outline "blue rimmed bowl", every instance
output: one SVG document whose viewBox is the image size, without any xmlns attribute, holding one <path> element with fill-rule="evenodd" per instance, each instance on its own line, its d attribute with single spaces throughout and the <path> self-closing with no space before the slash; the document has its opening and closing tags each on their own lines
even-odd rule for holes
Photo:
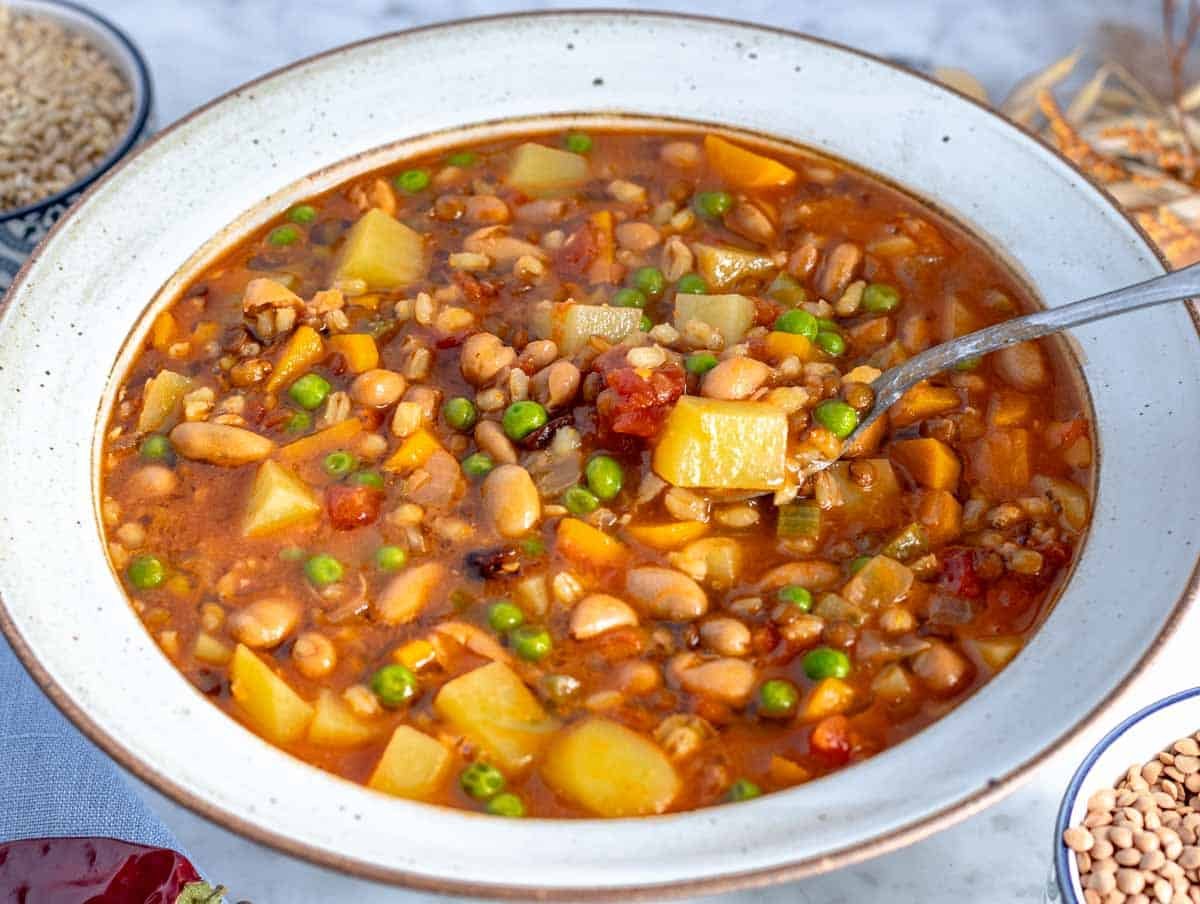
<svg viewBox="0 0 1200 904">
<path fill-rule="evenodd" d="M 91 184 L 131 151 L 152 129 L 152 86 L 148 68 L 140 52 L 127 35 L 106 19 L 82 7 L 71 3 L 48 0 L 4 0 L 4 5 L 14 12 L 51 19 L 68 29 L 84 36 L 101 52 L 108 56 L 129 85 L 134 97 L 133 115 L 125 132 L 99 165 L 65 189 L 31 204 L 11 209 L 0 209 L 0 299 L 4 294 L 13 278 L 35 246 Z"/>
<path fill-rule="evenodd" d="M 1086 756 L 1072 777 L 1058 812 L 1054 830 L 1054 872 L 1047 899 L 1055 904 L 1084 904 L 1076 858 L 1062 840 L 1067 827 L 1081 824 L 1087 812 L 1087 802 L 1096 791 L 1111 787 L 1123 777 L 1131 765 L 1145 763 L 1179 739 L 1194 735 L 1200 728 L 1200 686 L 1170 696 L 1149 705 L 1129 717 L 1105 735 Z"/>
</svg>

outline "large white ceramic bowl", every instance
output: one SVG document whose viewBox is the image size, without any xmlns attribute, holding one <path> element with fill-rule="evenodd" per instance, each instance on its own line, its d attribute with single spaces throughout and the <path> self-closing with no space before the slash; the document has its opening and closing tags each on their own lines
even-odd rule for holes
<svg viewBox="0 0 1200 904">
<path fill-rule="evenodd" d="M 0 328 L 0 610 L 6 633 L 39 682 L 76 723 L 121 763 L 180 801 L 231 828 L 304 857 L 371 877 L 441 890 L 515 896 L 660 895 L 732 887 L 812 874 L 897 847 L 984 807 L 1099 712 L 1179 618 L 1194 589 L 1200 477 L 1195 466 L 1200 359 L 1196 328 L 1184 305 L 1162 308 L 1084 328 L 1075 335 L 1095 407 L 1101 455 L 1096 516 L 1077 571 L 1045 625 L 1013 665 L 953 713 L 907 742 L 861 765 L 797 789 L 739 805 L 640 820 L 590 821 L 501 820 L 387 798 L 319 771 L 264 743 L 211 705 L 181 677 L 143 631 L 110 570 L 99 539 L 96 499 L 97 430 L 130 350 L 125 338 L 151 303 L 164 305 L 181 280 L 231 240 L 298 198 L 386 160 L 395 141 L 477 124 L 550 113 L 622 113 L 720 123 L 782 136 L 848 159 L 927 197 L 992 241 L 1051 305 L 1156 275 L 1163 267 L 1138 230 L 1062 159 L 990 112 L 926 80 L 855 52 L 793 34 L 731 23 L 643 14 L 579 13 L 486 19 L 389 36 L 314 58 L 233 93 L 170 129 L 91 191 L 18 277 Z"/>
</svg>

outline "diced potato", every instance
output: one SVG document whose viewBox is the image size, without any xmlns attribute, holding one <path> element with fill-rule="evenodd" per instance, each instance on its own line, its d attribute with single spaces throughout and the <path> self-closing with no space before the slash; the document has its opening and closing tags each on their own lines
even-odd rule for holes
<svg viewBox="0 0 1200 904">
<path fill-rule="evenodd" d="M 1019 494 L 1029 485 L 1032 475 L 1031 446 L 1029 431 L 1022 428 L 990 430 L 976 445 L 975 455 L 968 457 L 970 475 L 989 499 L 996 500 Z"/>
<path fill-rule="evenodd" d="M 776 160 L 740 147 L 716 135 L 706 135 L 704 143 L 705 151 L 710 166 L 729 185 L 745 189 L 764 189 L 785 187 L 793 183 L 796 177 L 795 171 Z"/>
<path fill-rule="evenodd" d="M 348 370 L 352 373 L 359 374 L 378 367 L 380 358 L 376 341 L 373 336 L 363 333 L 348 333 L 332 336 L 328 343 L 331 352 L 341 354 L 346 362 Z"/>
<path fill-rule="evenodd" d="M 301 325 L 294 332 L 288 341 L 268 380 L 266 388 L 269 393 L 274 393 L 288 386 L 306 372 L 315 364 L 324 358 L 325 354 L 324 342 L 318 332 L 307 325 Z"/>
<path fill-rule="evenodd" d="M 764 349 L 768 357 L 777 362 L 789 357 L 795 357 L 803 361 L 809 361 L 816 360 L 818 356 L 816 347 L 813 342 L 803 335 L 778 331 L 771 331 L 766 336 L 764 342 Z"/>
<path fill-rule="evenodd" d="M 873 679 L 871 685 L 872 692 L 878 697 L 890 703 L 897 703 L 908 699 L 914 691 L 912 680 L 902 665 L 894 663 L 882 669 Z"/>
<path fill-rule="evenodd" d="M 697 270 L 711 288 L 720 290 L 733 287 L 748 278 L 764 276 L 777 268 L 775 260 L 771 257 L 729 246 L 716 246 L 699 243 L 695 243 L 691 246 L 695 256 Z"/>
<path fill-rule="evenodd" d="M 435 709 L 451 726 L 484 751 L 489 760 L 505 772 L 516 773 L 529 766 L 557 728 L 557 722 L 548 716 L 534 695 L 510 667 L 500 662 L 493 662 L 458 677 L 443 685 L 434 701 Z"/>
<path fill-rule="evenodd" d="M 543 197 L 566 193 L 586 183 L 589 177 L 589 165 L 586 156 L 531 142 L 527 142 L 519 146 L 514 153 L 505 181 L 511 187 L 531 197 Z"/>
<path fill-rule="evenodd" d="M 674 322 L 676 329 L 683 331 L 689 321 L 698 320 L 714 328 L 723 337 L 726 346 L 739 344 L 755 321 L 756 312 L 753 300 L 743 295 L 730 294 L 705 295 L 681 293 L 675 297 Z"/>
<path fill-rule="evenodd" d="M 366 722 L 355 714 L 336 694 L 329 690 L 321 690 L 316 703 L 314 717 L 308 728 L 307 741 L 319 746 L 335 748 L 349 748 L 366 744 L 379 736 L 383 726 Z"/>
<path fill-rule="evenodd" d="M 888 450 L 892 459 L 906 469 L 915 481 L 926 488 L 953 491 L 957 488 L 961 471 L 961 464 L 955 452 L 943 442 L 935 438 L 925 438 L 893 441 Z"/>
<path fill-rule="evenodd" d="M 627 531 L 633 538 L 646 545 L 659 550 L 675 549 L 703 536 L 710 529 L 707 524 L 697 521 L 679 521 L 662 524 L 632 524 L 627 527 Z"/>
<path fill-rule="evenodd" d="M 303 699 L 259 657 L 243 644 L 237 644 L 230 666 L 231 694 L 252 727 L 267 739 L 277 744 L 290 744 L 303 737 L 314 714 L 314 708 Z"/>
<path fill-rule="evenodd" d="M 452 756 L 445 746 L 433 738 L 407 725 L 397 727 L 367 783 L 370 788 L 398 797 L 419 800 L 428 800 L 440 790 L 450 771 Z"/>
<path fill-rule="evenodd" d="M 653 469 L 667 482 L 679 487 L 766 490 L 782 487 L 785 478 L 786 452 L 788 430 L 786 413 L 770 404 L 761 402 L 717 400 L 685 395 L 677 403 L 668 417 L 653 454 Z"/>
<path fill-rule="evenodd" d="M 280 448 L 278 454 L 279 461 L 294 463 L 310 460 L 344 446 L 362 431 L 362 423 L 355 416 L 345 420 L 310 435 L 294 441 Z"/>
<path fill-rule="evenodd" d="M 279 308 L 290 307 L 300 311 L 304 306 L 304 301 L 289 288 L 291 281 L 285 280 L 290 284 L 285 286 L 283 278 L 258 277 L 249 281 L 244 288 L 242 299 L 243 308 L 248 311 L 269 307 Z"/>
<path fill-rule="evenodd" d="M 664 812 L 680 791 L 680 780 L 670 760 L 655 743 L 626 727 L 607 719 L 591 718 L 563 732 L 549 748 L 540 772 L 547 783 L 559 794 L 596 815 L 607 817 L 630 817 Z"/>
<path fill-rule="evenodd" d="M 143 406 L 139 415 L 138 432 L 152 432 L 159 431 L 178 415 L 183 396 L 193 388 L 192 378 L 164 369 L 145 383 L 143 398 Z"/>
<path fill-rule="evenodd" d="M 918 519 L 925 528 L 931 544 L 937 546 L 950 542 L 958 537 L 962 531 L 962 506 L 952 493 L 945 490 L 933 490 L 923 494 L 918 509 Z"/>
<path fill-rule="evenodd" d="M 223 666 L 227 664 L 232 657 L 233 651 L 228 645 L 207 632 L 201 631 L 196 637 L 193 647 L 193 655 L 197 660 L 212 665 Z"/>
<path fill-rule="evenodd" d="M 942 320 L 942 339 L 946 341 L 976 331 L 984 325 L 974 311 L 959 298 L 952 296 L 947 299 Z"/>
<path fill-rule="evenodd" d="M 597 568 L 618 567 L 626 563 L 629 553 L 629 548 L 613 537 L 579 519 L 570 517 L 561 519 L 558 525 L 556 535 L 556 548 L 559 553 L 577 564 Z"/>
<path fill-rule="evenodd" d="M 243 535 L 247 537 L 260 537 L 310 520 L 321 511 L 321 504 L 307 484 L 280 464 L 269 460 L 260 465 L 252 488 L 243 523 Z"/>
<path fill-rule="evenodd" d="M 422 466 L 431 458 L 434 453 L 442 449 L 440 442 L 430 431 L 422 428 L 408 436 L 397 450 L 382 465 L 383 470 L 403 474 Z"/>
<path fill-rule="evenodd" d="M 895 603 L 907 595 L 914 581 L 913 572 L 906 566 L 888 556 L 878 555 L 869 560 L 847 583 L 842 590 L 842 596 L 854 606 L 876 609 Z"/>
<path fill-rule="evenodd" d="M 820 680 L 810 694 L 803 707 L 799 717 L 804 721 L 815 721 L 847 711 L 854 701 L 854 688 L 844 680 L 834 677 Z"/>
<path fill-rule="evenodd" d="M 812 773 L 802 765 L 791 759 L 778 755 L 772 755 L 768 765 L 768 773 L 773 783 L 782 786 L 792 786 L 808 782 L 812 777 Z"/>
<path fill-rule="evenodd" d="M 951 387 L 938 387 L 923 382 L 909 389 L 890 410 L 892 427 L 901 427 L 916 423 L 926 418 L 952 411 L 959 407 L 961 403 L 958 391 Z"/>
<path fill-rule="evenodd" d="M 873 480 L 869 487 L 863 487 L 850 477 L 848 462 L 837 462 L 827 470 L 836 483 L 837 491 L 844 503 L 837 510 L 840 517 L 853 523 L 865 530 L 872 530 L 896 526 L 904 520 L 899 482 L 891 462 L 886 459 L 873 458 L 860 460 L 870 465 Z"/>
<path fill-rule="evenodd" d="M 974 650 L 981 660 L 990 668 L 995 671 L 1002 669 L 1023 649 L 1024 641 L 1020 636 L 996 636 L 975 638 L 966 641 L 966 645 Z"/>
<path fill-rule="evenodd" d="M 418 281 L 425 275 L 428 267 L 428 259 L 423 236 L 378 208 L 371 208 L 356 222 L 347 235 L 334 276 L 335 280 L 362 279 L 370 291 L 386 291 L 399 289 Z"/>
<path fill-rule="evenodd" d="M 571 355 L 583 348 L 593 335 L 615 344 L 640 328 L 642 313 L 638 308 L 564 302 L 553 306 L 546 310 L 536 312 L 532 320 L 533 331 L 538 337 L 554 340 L 563 354 Z"/>
<path fill-rule="evenodd" d="M 1078 531 L 1086 527 L 1090 512 L 1090 504 L 1087 493 L 1083 488 L 1068 480 L 1038 475 L 1033 478 L 1033 486 L 1037 491 L 1050 497 L 1060 508 L 1063 521 L 1070 529 Z"/>
</svg>

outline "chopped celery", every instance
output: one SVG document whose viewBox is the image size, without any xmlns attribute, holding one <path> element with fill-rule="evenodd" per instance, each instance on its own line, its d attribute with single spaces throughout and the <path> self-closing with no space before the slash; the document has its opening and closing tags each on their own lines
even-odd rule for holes
<svg viewBox="0 0 1200 904">
<path fill-rule="evenodd" d="M 806 500 L 786 504 L 778 508 L 776 534 L 782 538 L 793 538 L 802 537 L 815 538 L 819 536 L 821 531 L 821 510 L 815 501 Z"/>
<path fill-rule="evenodd" d="M 899 561 L 907 563 L 918 558 L 929 551 L 929 539 L 925 528 L 919 522 L 913 522 L 904 528 L 891 539 L 881 550 L 882 554 Z"/>
</svg>

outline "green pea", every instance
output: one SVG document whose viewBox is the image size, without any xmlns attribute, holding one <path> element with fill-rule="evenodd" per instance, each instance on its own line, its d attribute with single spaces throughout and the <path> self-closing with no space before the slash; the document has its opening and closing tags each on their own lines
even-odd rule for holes
<svg viewBox="0 0 1200 904">
<path fill-rule="evenodd" d="M 805 612 L 811 611 L 813 604 L 813 598 L 811 592 L 802 586 L 793 584 L 781 588 L 777 593 L 777 598 L 782 602 L 793 605 Z"/>
<path fill-rule="evenodd" d="M 829 318 L 817 318 L 818 328 L 819 333 L 828 331 L 840 333 L 841 327 L 837 321 Z"/>
<path fill-rule="evenodd" d="M 340 580 L 344 573 L 343 567 L 337 559 L 330 555 L 322 553 L 311 557 L 305 562 L 304 569 L 306 576 L 312 584 L 319 588 L 327 586 Z"/>
<path fill-rule="evenodd" d="M 649 332 L 654 326 L 653 322 L 649 316 L 643 314 L 639 322 L 639 329 L 643 332 Z"/>
<path fill-rule="evenodd" d="M 378 569 L 384 572 L 394 572 L 403 569 L 407 563 L 408 554 L 404 548 L 393 545 L 384 545 L 377 550 L 375 556 L 375 562 Z"/>
<path fill-rule="evenodd" d="M 478 155 L 471 151 L 461 151 L 450 155 L 447 159 L 448 164 L 458 167 L 464 168 L 473 166 L 478 160 Z"/>
<path fill-rule="evenodd" d="M 759 690 L 758 709 L 761 714 L 773 718 L 786 718 L 794 714 L 798 705 L 799 693 L 795 685 L 790 681 L 783 679 L 772 679 L 763 683 Z"/>
<path fill-rule="evenodd" d="M 140 445 L 139 452 L 142 458 L 153 461 L 159 461 L 168 460 L 172 455 L 173 451 L 170 441 L 165 435 L 156 434 L 147 437 Z"/>
<path fill-rule="evenodd" d="M 485 453 L 477 452 L 466 457 L 461 463 L 462 470 L 468 477 L 475 478 L 479 478 L 487 475 L 494 467 L 494 463 L 490 456 Z"/>
<path fill-rule="evenodd" d="M 317 211 L 315 207 L 306 204 L 302 204 L 294 207 L 289 211 L 288 216 L 291 221 L 298 224 L 307 224 L 313 222 L 317 215 Z"/>
<path fill-rule="evenodd" d="M 127 576 L 134 587 L 140 590 L 154 589 L 162 585 L 166 579 L 166 568 L 160 559 L 152 555 L 142 555 L 133 559 L 127 567 Z"/>
<path fill-rule="evenodd" d="M 851 667 L 850 659 L 845 652 L 828 647 L 818 647 L 808 652 L 804 657 L 802 663 L 805 674 L 812 680 L 817 681 L 829 678 L 845 679 L 850 673 Z"/>
<path fill-rule="evenodd" d="M 310 411 L 319 407 L 325 401 L 332 389 L 332 385 L 325 379 L 316 373 L 308 373 L 296 380 L 289 389 L 288 394 L 296 404 Z"/>
<path fill-rule="evenodd" d="M 305 411 L 300 411 L 292 414 L 285 423 L 285 430 L 290 433 L 301 433 L 306 431 L 312 427 L 312 419 L 310 414 Z"/>
<path fill-rule="evenodd" d="M 901 299 L 898 290 L 889 284 L 873 283 L 867 286 L 863 293 L 862 300 L 862 308 L 870 313 L 885 313 L 894 310 L 899 304 Z"/>
<path fill-rule="evenodd" d="M 502 792 L 486 803 L 486 812 L 491 815 L 512 818 L 522 818 L 525 814 L 525 806 L 519 797 L 509 792 Z"/>
<path fill-rule="evenodd" d="M 355 456 L 343 449 L 329 453 L 323 460 L 322 465 L 326 473 L 335 477 L 343 477 L 353 471 L 357 463 Z"/>
<path fill-rule="evenodd" d="M 412 169 L 401 172 L 394 180 L 396 187 L 409 194 L 414 194 L 427 188 L 430 182 L 430 175 L 428 171 L 423 169 Z"/>
<path fill-rule="evenodd" d="M 521 626 L 525 620 L 523 611 L 520 607 L 508 600 L 498 600 L 490 605 L 487 611 L 488 621 L 491 628 L 498 633 L 504 634 Z"/>
<path fill-rule="evenodd" d="M 506 786 L 506 780 L 503 774 L 495 767 L 481 761 L 477 761 L 466 768 L 460 775 L 459 782 L 462 789 L 473 798 L 483 801 L 488 801 L 504 790 Z"/>
<path fill-rule="evenodd" d="M 521 541 L 520 545 L 523 552 L 528 556 L 533 557 L 537 557 L 545 554 L 546 549 L 545 544 L 540 538 L 534 537 L 530 537 Z"/>
<path fill-rule="evenodd" d="M 269 243 L 276 246 L 288 246 L 294 243 L 299 239 L 300 235 L 299 231 L 293 226 L 289 225 L 283 225 L 272 230 L 268 237 Z"/>
<path fill-rule="evenodd" d="M 813 416 L 822 425 L 840 439 L 844 439 L 850 435 L 858 425 L 859 418 L 855 409 L 842 400 L 831 399 L 821 402 L 813 411 Z"/>
<path fill-rule="evenodd" d="M 871 561 L 872 557 L 864 555 L 857 557 L 850 562 L 848 566 L 849 573 L 852 575 L 857 573 Z"/>
<path fill-rule="evenodd" d="M 370 686 L 382 705 L 389 708 L 395 708 L 409 701 L 416 696 L 419 686 L 416 674 L 403 664 L 389 664 L 378 669 L 371 678 Z"/>
<path fill-rule="evenodd" d="M 730 787 L 727 792 L 726 797 L 729 802 L 740 802 L 759 797 L 762 793 L 760 788 L 756 784 L 745 778 L 738 778 Z"/>
<path fill-rule="evenodd" d="M 953 367 L 954 370 L 960 372 L 970 372 L 976 370 L 982 363 L 982 356 L 972 356 L 956 363 Z"/>
<path fill-rule="evenodd" d="M 767 290 L 767 296 L 789 306 L 797 306 L 808 300 L 807 292 L 801 283 L 789 274 L 782 272 L 772 281 Z"/>
<path fill-rule="evenodd" d="M 547 413 L 544 407 L 538 403 L 533 401 L 523 400 L 510 404 L 503 414 L 502 421 L 502 426 L 506 435 L 514 441 L 519 441 L 546 424 L 548 419 Z"/>
<path fill-rule="evenodd" d="M 664 294 L 666 283 L 665 278 L 659 267 L 647 266 L 638 269 L 633 276 L 633 285 L 649 299 L 658 299 Z"/>
<path fill-rule="evenodd" d="M 733 198 L 729 193 L 722 191 L 706 191 L 695 194 L 692 205 L 699 214 L 710 219 L 717 219 L 729 211 L 733 205 Z"/>
<path fill-rule="evenodd" d="M 585 133 L 579 132 L 573 132 L 567 134 L 564 139 L 564 145 L 568 151 L 578 154 L 586 154 L 590 152 L 593 147 L 593 141 L 591 137 Z"/>
<path fill-rule="evenodd" d="M 683 274 L 676 283 L 675 288 L 677 293 L 690 294 L 706 294 L 708 290 L 707 282 L 700 275 L 693 273 Z"/>
<path fill-rule="evenodd" d="M 359 471 L 351 475 L 349 481 L 352 485 L 361 486 L 366 486 L 381 490 L 385 489 L 385 482 L 383 477 L 379 473 L 372 471 Z"/>
<path fill-rule="evenodd" d="M 829 355 L 836 357 L 844 354 L 846 347 L 846 343 L 843 337 L 838 333 L 830 331 L 823 331 L 818 333 L 815 341 L 818 346 Z"/>
<path fill-rule="evenodd" d="M 644 308 L 647 303 L 647 298 L 639 289 L 626 287 L 618 290 L 614 293 L 611 301 L 612 305 L 619 307 L 627 307 Z"/>
<path fill-rule="evenodd" d="M 476 423 L 478 416 L 476 406 L 468 399 L 464 397 L 457 397 L 449 399 L 444 405 L 442 413 L 447 425 L 456 430 L 463 432 L 470 430 Z"/>
<path fill-rule="evenodd" d="M 552 640 L 548 631 L 543 628 L 535 626 L 523 625 L 513 630 L 508 636 L 513 649 L 519 657 L 531 662 L 537 662 L 544 658 L 552 651 Z"/>
<path fill-rule="evenodd" d="M 781 314 L 776 320 L 773 328 L 777 331 L 800 335 L 815 341 L 819 331 L 817 319 L 813 314 L 801 309 L 792 309 Z"/>
<path fill-rule="evenodd" d="M 565 491 L 561 501 L 571 514 L 578 516 L 584 516 L 596 510 L 600 506 L 600 501 L 595 494 L 583 486 L 575 485 Z"/>
<path fill-rule="evenodd" d="M 690 373 L 698 375 L 703 375 L 715 367 L 718 363 L 716 356 L 710 353 L 705 352 L 689 354 L 685 360 L 685 368 Z"/>
<path fill-rule="evenodd" d="M 610 456 L 601 454 L 592 457 L 588 462 L 585 468 L 585 474 L 589 489 L 600 499 L 606 501 L 613 499 L 619 494 L 623 486 L 624 475 L 620 464 Z"/>
<path fill-rule="evenodd" d="M 278 554 L 279 558 L 283 561 L 293 562 L 301 560 L 305 558 L 305 551 L 300 547 L 293 546 L 281 549 Z"/>
</svg>

